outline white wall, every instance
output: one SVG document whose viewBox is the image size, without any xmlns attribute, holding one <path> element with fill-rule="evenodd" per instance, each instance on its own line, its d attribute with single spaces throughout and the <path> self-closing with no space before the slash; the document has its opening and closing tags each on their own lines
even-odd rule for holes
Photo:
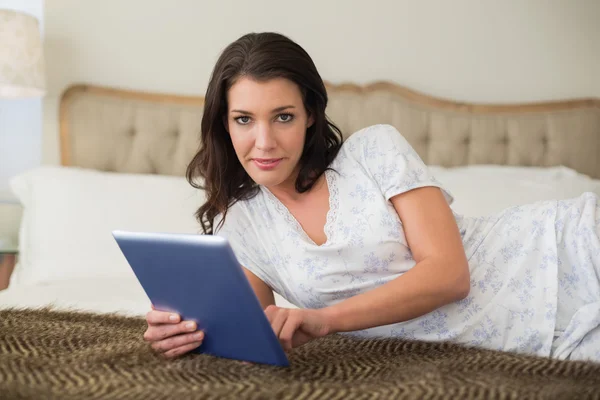
<svg viewBox="0 0 600 400">
<path fill-rule="evenodd" d="M 481 102 L 504 102 L 546 100 L 600 95 L 600 1 L 594 0 L 453 0 L 394 0 L 348 1 L 310 0 L 287 2 L 276 0 L 225 0 L 215 1 L 181 0 L 170 2 L 155 0 L 47 0 L 45 9 L 49 82 L 52 98 L 48 99 L 44 161 L 58 162 L 55 120 L 56 98 L 65 87 L 74 82 L 83 82 L 153 91 L 189 94 L 204 94 L 211 69 L 219 53 L 227 44 L 246 32 L 271 30 L 283 33 L 300 43 L 312 56 L 323 77 L 334 82 L 345 81 L 366 82 L 383 79 L 392 80 L 420 91 L 448 98 Z"/>
<path fill-rule="evenodd" d="M 3 198 L 8 190 L 8 181 L 9 177 L 40 164 L 42 156 L 42 101 L 38 99 L 0 99 L 0 192 Z M 21 206 L 0 204 L 0 239 L 9 239 L 16 243 L 17 237 L 17 227 L 22 214 Z M 10 9 L 27 13 L 32 15 L 40 20 L 40 29 L 43 35 L 43 0 L 0 0 L 0 9 Z"/>
</svg>

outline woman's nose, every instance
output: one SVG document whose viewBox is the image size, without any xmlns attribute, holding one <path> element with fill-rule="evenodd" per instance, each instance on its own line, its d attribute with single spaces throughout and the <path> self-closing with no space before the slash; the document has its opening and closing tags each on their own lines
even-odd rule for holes
<svg viewBox="0 0 600 400">
<path fill-rule="evenodd" d="M 267 150 L 271 149 L 275 147 L 275 140 L 273 132 L 271 128 L 270 124 L 264 123 L 257 126 L 257 132 L 255 141 L 255 145 L 257 149 L 263 150 Z"/>
</svg>

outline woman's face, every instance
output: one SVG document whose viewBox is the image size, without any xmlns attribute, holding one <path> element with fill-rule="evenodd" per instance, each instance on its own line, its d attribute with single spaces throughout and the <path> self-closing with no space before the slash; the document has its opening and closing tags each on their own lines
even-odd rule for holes
<svg viewBox="0 0 600 400">
<path fill-rule="evenodd" d="M 283 187 L 293 186 L 297 175 L 297 166 L 302 153 L 307 129 L 314 121 L 307 115 L 299 88 L 296 84 L 286 79 L 280 78 L 260 82 L 243 76 L 230 89 L 227 95 L 227 127 L 237 156 L 241 164 L 253 181 L 260 185 L 273 188 L 283 184 Z"/>
</svg>

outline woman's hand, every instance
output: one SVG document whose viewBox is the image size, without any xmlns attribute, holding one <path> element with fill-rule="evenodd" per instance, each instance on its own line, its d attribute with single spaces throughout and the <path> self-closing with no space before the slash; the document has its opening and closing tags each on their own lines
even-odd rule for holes
<svg viewBox="0 0 600 400">
<path fill-rule="evenodd" d="M 151 311 L 147 313 L 146 318 L 148 327 L 144 334 L 144 340 L 150 343 L 152 348 L 156 351 L 163 354 L 167 358 L 174 358 L 185 354 L 201 345 L 205 334 L 201 331 L 197 331 L 197 326 L 195 322 L 191 321 L 182 321 L 179 315 L 167 312 L 157 311 L 153 306 Z"/>
<path fill-rule="evenodd" d="M 333 332 L 331 320 L 325 309 L 297 309 L 283 308 L 273 305 L 269 305 L 265 310 L 266 315 L 276 335 L 279 339 L 284 349 L 288 351 L 293 348 L 298 347 L 314 339 L 323 337 Z"/>
</svg>

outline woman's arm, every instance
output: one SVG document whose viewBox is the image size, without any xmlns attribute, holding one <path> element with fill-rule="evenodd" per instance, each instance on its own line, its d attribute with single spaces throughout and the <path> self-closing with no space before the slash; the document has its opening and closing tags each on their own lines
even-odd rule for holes
<svg viewBox="0 0 600 400">
<path fill-rule="evenodd" d="M 470 276 L 468 264 L 457 225 L 451 210 L 443 196 L 441 190 L 435 187 L 424 187 L 400 194 L 390 199 L 402 222 L 406 238 L 416 264 L 412 269 L 401 276 L 377 288 L 345 300 L 335 305 L 322 309 L 334 332 L 343 332 L 359 330 L 405 321 L 421 316 L 449 303 L 465 298 L 470 291 Z"/>
<path fill-rule="evenodd" d="M 254 292 L 259 300 L 263 310 L 264 310 L 270 305 L 275 305 L 275 301 L 273 292 L 270 287 L 254 274 L 249 270 L 243 267 L 244 272 Z"/>
</svg>

